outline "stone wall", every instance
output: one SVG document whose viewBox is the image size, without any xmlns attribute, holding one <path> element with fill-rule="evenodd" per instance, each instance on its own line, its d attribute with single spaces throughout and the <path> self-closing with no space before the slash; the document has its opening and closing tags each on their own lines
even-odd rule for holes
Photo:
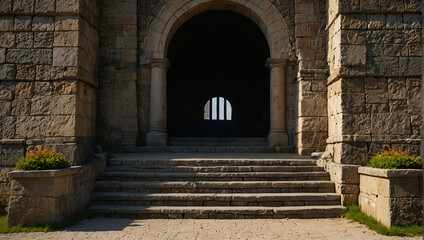
<svg viewBox="0 0 424 240">
<path fill-rule="evenodd" d="M 370 0 L 352 0 L 348 1 L 327 1 L 328 9 L 328 20 L 327 24 L 328 48 L 327 58 L 330 70 L 330 75 L 327 82 L 328 86 L 328 100 L 329 134 L 327 150 L 332 154 L 332 160 L 327 166 L 336 185 L 337 192 L 342 193 L 344 197 L 344 202 L 356 202 L 358 190 L 359 177 L 357 173 L 358 166 L 366 164 L 369 158 L 379 152 L 393 147 L 405 150 L 415 155 L 419 154 L 420 130 L 420 103 L 422 43 L 420 1 L 416 0 L 388 0 L 383 2 Z"/>
<path fill-rule="evenodd" d="M 100 6 L 100 72 L 99 76 L 101 80 L 99 91 L 99 114 L 98 129 L 102 129 L 97 133 L 98 142 L 108 149 L 116 151 L 133 151 L 138 137 L 138 129 L 137 118 L 138 112 L 136 92 L 137 76 L 137 35 L 138 31 L 137 20 L 137 0 L 125 0 L 121 1 L 109 0 L 104 0 Z"/>
<path fill-rule="evenodd" d="M 325 26 L 326 20 L 325 6 L 322 1 L 316 0 L 296 0 L 295 7 L 296 11 L 295 20 L 296 56 L 297 54 L 298 68 L 297 78 L 298 88 L 298 111 L 295 113 L 298 118 L 297 123 L 297 137 L 296 144 L 299 154 L 309 154 L 319 149 L 324 149 L 326 144 L 327 135 L 327 111 L 326 90 L 327 92 L 326 79 L 328 75 L 325 47 L 326 48 Z"/>
<path fill-rule="evenodd" d="M 104 170 L 106 162 L 105 159 L 105 154 L 101 154 L 100 160 L 93 160 L 82 165 L 73 167 L 66 169 L 34 171 L 13 171 L 8 174 L 12 181 L 11 194 L 9 203 L 8 220 L 8 225 L 31 225 L 51 223 L 55 223 L 67 217 L 82 211 L 88 205 L 90 201 L 91 194 L 94 188 L 94 183 L 100 173 Z"/>
<path fill-rule="evenodd" d="M 62 153 L 74 164 L 79 164 L 83 162 L 91 151 L 91 145 L 94 141 L 95 137 L 97 73 L 98 27 L 98 17 L 96 1 L 82 0 L 4 0 L 0 2 L 0 169 L 1 173 L 0 182 L 1 196 L 7 196 L 9 182 L 5 175 L 28 150 L 43 148 L 52 148 Z M 5 203 L 2 198 L 0 207 L 4 207 Z"/>
</svg>

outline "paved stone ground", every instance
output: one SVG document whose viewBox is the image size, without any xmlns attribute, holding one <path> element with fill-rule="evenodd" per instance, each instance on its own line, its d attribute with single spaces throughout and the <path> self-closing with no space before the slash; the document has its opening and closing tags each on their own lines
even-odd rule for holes
<svg viewBox="0 0 424 240">
<path fill-rule="evenodd" d="M 64 240 L 93 239 L 112 240 L 123 239 L 158 239 L 162 240 L 171 239 L 205 239 L 209 240 L 214 239 L 220 240 L 229 239 L 264 239 L 268 240 L 275 239 L 347 239 L 369 240 L 380 239 L 422 239 L 421 236 L 412 238 L 390 237 L 380 235 L 370 230 L 364 226 L 346 219 L 304 219 L 260 220 L 196 220 L 192 219 L 174 220 L 158 219 L 140 220 L 124 219 L 102 218 L 94 218 L 96 219 L 85 220 L 74 226 L 61 231 L 46 233 L 24 233 L 0 235 L 0 240 L 7 239 L 13 240 L 22 239 L 59 239 Z"/>
</svg>

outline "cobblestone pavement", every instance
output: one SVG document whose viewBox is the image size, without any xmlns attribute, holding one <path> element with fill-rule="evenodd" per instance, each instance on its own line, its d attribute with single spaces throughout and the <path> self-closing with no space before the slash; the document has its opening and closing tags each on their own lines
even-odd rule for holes
<svg viewBox="0 0 424 240">
<path fill-rule="evenodd" d="M 158 239 L 162 240 L 169 239 L 217 239 L 221 240 L 228 239 L 264 239 L 268 240 L 273 239 L 335 239 L 340 240 L 355 239 L 362 240 L 385 239 L 422 239 L 421 236 L 412 238 L 390 237 L 380 235 L 355 222 L 345 219 L 305 219 L 259 220 L 196 220 L 192 219 L 174 220 L 155 219 L 145 220 L 119 219 L 107 218 L 96 218 L 83 221 L 72 227 L 60 231 L 45 233 L 28 233 L 8 234 L 0 235 L 0 240 L 6 239 L 10 240 L 25 239 L 58 239 L 62 240 L 95 239 L 109 240 L 126 239 Z"/>
</svg>

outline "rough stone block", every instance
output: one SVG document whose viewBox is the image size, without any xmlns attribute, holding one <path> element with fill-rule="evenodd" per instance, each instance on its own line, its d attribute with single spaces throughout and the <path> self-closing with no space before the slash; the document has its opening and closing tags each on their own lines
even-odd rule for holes
<svg viewBox="0 0 424 240">
<path fill-rule="evenodd" d="M 368 151 L 367 144 L 365 143 L 338 143 L 334 145 L 334 161 L 337 163 L 348 164 L 361 165 L 365 165 L 368 161 Z"/>
<path fill-rule="evenodd" d="M 25 48 L 29 49 L 34 47 L 34 43 L 33 34 L 30 32 L 18 32 L 20 33 L 16 33 L 15 38 L 16 36 L 16 47 L 19 48 Z"/>
<path fill-rule="evenodd" d="M 34 97 L 32 101 L 31 108 L 31 115 L 62 115 L 75 114 L 76 108 L 76 95 L 54 95 L 52 96 L 44 96 Z"/>
<path fill-rule="evenodd" d="M 4 16 L 0 16 L 0 32 L 7 31 L 13 31 L 13 24 L 14 18 L 12 17 Z"/>
<path fill-rule="evenodd" d="M 341 164 L 333 162 L 329 164 L 329 170 L 330 176 L 332 181 L 339 184 L 359 184 L 359 178 L 358 169 L 361 165 L 353 165 Z"/>
<path fill-rule="evenodd" d="M 26 116 L 30 114 L 31 101 L 26 99 L 15 99 L 12 103 L 12 115 L 15 116 Z"/>
<path fill-rule="evenodd" d="M 54 94 L 66 95 L 69 94 L 75 94 L 77 90 L 76 83 L 77 82 L 72 81 L 68 81 L 56 82 L 55 80 L 54 85 Z"/>
<path fill-rule="evenodd" d="M 0 100 L 4 100 L 9 101 L 13 99 L 14 97 L 14 92 L 7 87 L 8 86 L 4 87 L 0 85 Z"/>
<path fill-rule="evenodd" d="M 17 0 L 13 2 L 13 12 L 16 13 L 33 13 L 34 9 L 34 1 L 32 0 Z"/>
<path fill-rule="evenodd" d="M 51 79 L 52 71 L 52 67 L 49 65 L 37 65 L 36 68 L 36 80 L 49 80 Z"/>
<path fill-rule="evenodd" d="M 14 117 L 4 117 L 3 120 L 3 136 L 2 134 L 3 139 L 13 139 L 15 138 L 16 128 L 16 118 Z"/>
<path fill-rule="evenodd" d="M 32 17 L 30 16 L 16 16 L 14 20 L 14 31 L 31 31 L 32 25 Z"/>
<path fill-rule="evenodd" d="M 18 99 L 31 99 L 33 96 L 34 83 L 32 82 L 20 82 L 16 84 L 15 89 L 15 98 Z"/>
<path fill-rule="evenodd" d="M 393 0 L 390 0 L 386 1 L 382 1 L 380 2 L 381 6 L 381 12 L 402 12 L 405 10 L 405 6 L 404 1 Z"/>
<path fill-rule="evenodd" d="M 77 31 L 66 31 L 62 32 L 56 31 L 54 34 L 54 41 L 53 46 L 56 47 L 77 47 L 79 42 L 79 32 Z"/>
<path fill-rule="evenodd" d="M 365 94 L 361 93 L 347 93 L 345 94 L 341 94 L 341 112 L 344 113 L 365 113 Z"/>
<path fill-rule="evenodd" d="M 0 64 L 4 63 L 6 59 L 6 49 L 4 48 L 0 48 Z"/>
<path fill-rule="evenodd" d="M 19 63 L 40 64 L 52 64 L 52 50 L 50 49 L 10 49 L 7 53 L 6 60 L 7 58 L 7 62 L 14 63 Z"/>
<path fill-rule="evenodd" d="M 386 17 L 386 29 L 403 29 L 404 27 L 404 25 L 402 19 L 402 14 L 387 14 Z"/>
<path fill-rule="evenodd" d="M 386 24 L 386 19 L 384 14 L 369 14 L 368 13 L 367 18 L 368 29 L 384 29 Z"/>
<path fill-rule="evenodd" d="M 401 225 L 407 223 L 411 224 L 412 223 L 416 223 L 421 224 L 423 219 L 422 212 L 423 204 L 421 198 L 390 198 L 389 203 L 391 207 L 391 216 L 390 221 L 392 225 Z"/>
<path fill-rule="evenodd" d="M 380 1 L 378 0 L 361 0 L 360 3 L 360 11 L 363 12 L 379 12 L 380 10 Z"/>
<path fill-rule="evenodd" d="M 386 78 L 365 78 L 364 80 L 365 88 L 366 90 L 371 89 L 376 89 L 374 90 L 382 89 L 386 89 L 388 84 L 388 82 Z"/>
<path fill-rule="evenodd" d="M 47 136 L 47 126 L 48 122 L 50 119 L 49 117 L 41 116 L 18 116 L 17 118 L 16 137 L 19 138 L 42 138 Z"/>
<path fill-rule="evenodd" d="M 32 22 L 32 30 L 37 32 L 42 31 L 54 31 L 54 18 L 52 17 L 38 16 L 34 16 Z"/>
<path fill-rule="evenodd" d="M 406 80 L 403 78 L 389 78 L 388 80 L 388 84 L 389 98 L 392 99 L 406 99 L 407 97 L 406 84 Z"/>
<path fill-rule="evenodd" d="M 367 43 L 366 40 L 367 39 L 365 30 L 345 30 L 341 31 L 341 44 L 365 44 Z"/>
<path fill-rule="evenodd" d="M 54 86 L 52 82 L 35 82 L 34 87 L 34 95 L 39 96 L 47 96 L 52 95 Z"/>
<path fill-rule="evenodd" d="M 53 47 L 54 37 L 53 32 L 35 32 L 34 35 L 34 48 L 51 48 Z"/>
<path fill-rule="evenodd" d="M 136 63 L 137 61 L 137 49 L 123 49 L 122 52 L 122 61 L 128 63 Z"/>
<path fill-rule="evenodd" d="M 341 57 L 340 55 L 341 60 L 341 64 L 345 66 L 366 66 L 366 63 L 367 49 L 366 45 L 342 45 L 341 48 Z"/>
<path fill-rule="evenodd" d="M 421 92 L 410 92 L 412 91 L 408 92 L 407 101 L 408 113 L 417 114 L 420 112 L 421 104 Z"/>
<path fill-rule="evenodd" d="M 10 101 L 6 101 L 0 100 L 0 117 L 2 117 L 9 116 L 11 112 L 11 105 Z"/>
<path fill-rule="evenodd" d="M 367 73 L 371 75 L 378 75 L 395 76 L 399 76 L 399 62 L 398 57 L 368 57 L 367 60 Z"/>
<path fill-rule="evenodd" d="M 56 1 L 48 0 L 35 0 L 35 13 L 54 13 L 55 11 L 55 6 Z"/>
<path fill-rule="evenodd" d="M 388 89 L 367 89 L 365 92 L 366 99 L 366 103 L 375 104 L 387 104 L 389 101 L 387 90 Z"/>
<path fill-rule="evenodd" d="M 80 0 L 57 0 L 56 5 L 56 11 L 59 13 L 79 13 L 80 11 Z"/>
<path fill-rule="evenodd" d="M 12 64 L 0 64 L 0 81 L 3 80 L 15 80 L 16 76 L 16 66 Z"/>
<path fill-rule="evenodd" d="M 389 103 L 389 112 L 395 112 L 404 113 L 408 111 L 407 102 L 406 100 L 390 100 Z"/>
<path fill-rule="evenodd" d="M 11 32 L 0 32 L 0 47 L 5 48 L 13 48 L 15 45 L 15 34 Z"/>
<path fill-rule="evenodd" d="M 367 55 L 368 57 L 377 56 L 375 57 L 384 56 L 392 57 L 395 56 L 408 56 L 408 54 L 409 50 L 407 45 L 403 44 L 368 44 L 367 47 Z"/>
<path fill-rule="evenodd" d="M 369 114 L 342 114 L 341 118 L 342 134 L 343 135 L 369 135 L 371 131 L 370 127 L 371 128 L 370 124 L 371 120 Z"/>
<path fill-rule="evenodd" d="M 53 66 L 65 66 L 63 67 L 70 66 L 78 66 L 78 54 L 79 50 L 78 47 L 55 47 L 53 50 Z"/>
<path fill-rule="evenodd" d="M 300 117 L 299 119 L 298 128 L 299 126 L 298 132 L 308 132 L 323 131 L 327 131 L 327 125 L 328 127 L 327 118 L 323 117 Z"/>
<path fill-rule="evenodd" d="M 421 70 L 422 58 L 420 57 L 400 57 L 399 60 L 399 72 L 400 76 L 420 76 L 421 74 Z"/>
<path fill-rule="evenodd" d="M 131 49 L 131 48 L 136 49 L 137 47 L 137 38 L 135 37 L 117 37 L 116 42 L 116 48 Z"/>
<path fill-rule="evenodd" d="M 31 64 L 27 64 L 23 65 L 19 64 L 18 66 L 17 64 L 17 70 L 16 79 L 19 80 L 34 80 L 35 78 L 35 66 Z"/>
<path fill-rule="evenodd" d="M 341 15 L 341 28 L 344 29 L 366 29 L 367 27 L 367 21 L 366 17 L 368 17 L 364 14 L 348 14 L 344 15 Z"/>
<path fill-rule="evenodd" d="M 7 166 L 14 167 L 17 162 L 22 158 L 24 157 L 25 150 L 24 145 L 16 145 L 2 144 L 0 147 L 1 156 L 0 157 L 0 165 L 3 166 Z"/>
<path fill-rule="evenodd" d="M 407 135 L 411 133 L 411 124 L 410 119 L 408 114 L 404 113 L 375 113 L 371 115 L 371 133 L 374 135 Z"/>
<path fill-rule="evenodd" d="M 2 0 L 0 3 L 0 13 L 11 13 L 12 11 L 12 0 Z"/>
<path fill-rule="evenodd" d="M 79 25 L 81 20 L 80 17 L 76 16 L 57 16 L 55 19 L 55 30 L 58 31 L 74 31 L 79 30 Z"/>
</svg>

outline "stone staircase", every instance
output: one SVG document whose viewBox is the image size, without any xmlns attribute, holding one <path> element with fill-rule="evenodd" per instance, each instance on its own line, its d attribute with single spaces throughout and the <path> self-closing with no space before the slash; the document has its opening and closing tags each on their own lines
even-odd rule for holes
<svg viewBox="0 0 424 240">
<path fill-rule="evenodd" d="M 149 146 L 137 147 L 135 152 L 142 153 L 276 153 L 274 152 L 283 153 L 291 153 L 295 150 L 292 146 L 278 147 L 274 147 L 268 146 L 267 138 L 244 138 L 210 137 L 170 137 L 169 139 L 168 146 Z"/>
<path fill-rule="evenodd" d="M 340 195 L 334 192 L 334 185 L 329 179 L 329 175 L 321 168 L 315 165 L 317 161 L 292 154 L 262 153 L 162 153 L 145 153 L 143 154 L 120 154 L 113 158 L 108 160 L 108 166 L 96 182 L 90 208 L 100 216 L 107 217 L 152 218 L 308 218 L 338 217 L 345 208 L 340 205 Z"/>
</svg>

